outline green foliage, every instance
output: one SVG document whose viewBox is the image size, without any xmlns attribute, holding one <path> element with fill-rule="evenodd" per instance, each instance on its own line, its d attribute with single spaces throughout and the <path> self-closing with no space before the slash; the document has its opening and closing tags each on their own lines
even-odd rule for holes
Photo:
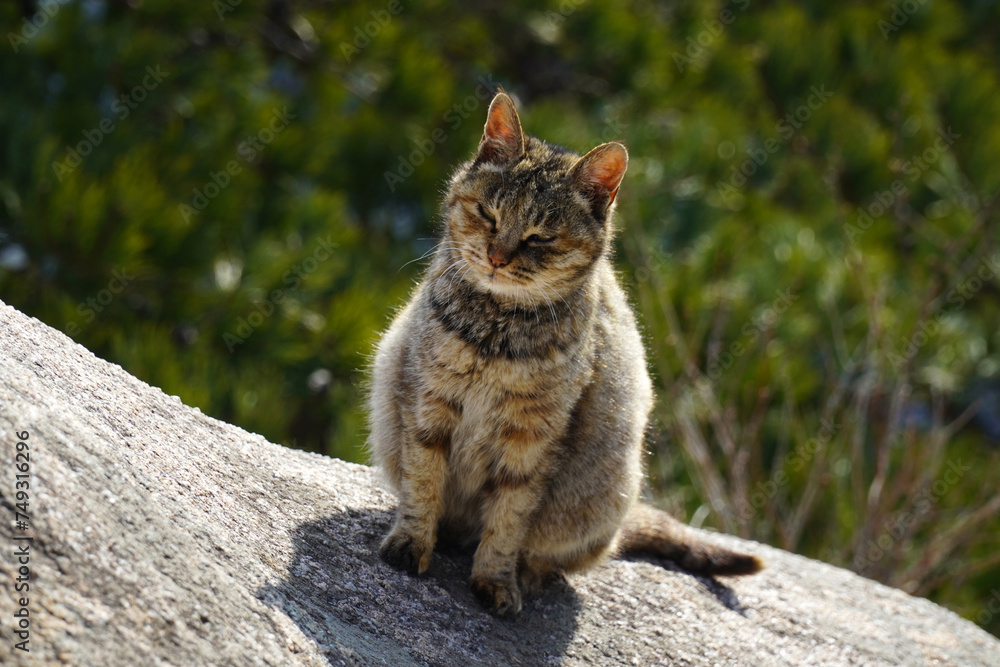
<svg viewBox="0 0 1000 667">
<path fill-rule="evenodd" d="M 1000 279 L 995 270 L 1000 153 L 997 9 L 996 3 L 713 3 L 511 2 L 478 6 L 456 3 L 219 2 L 69 3 L 49 15 L 28 3 L 0 5 L 6 40 L 0 52 L 0 298 L 71 335 L 101 356 L 211 414 L 286 444 L 363 460 L 363 369 L 375 339 L 408 292 L 432 243 L 440 191 L 448 174 L 477 144 L 491 87 L 500 83 L 518 98 L 527 132 L 581 152 L 609 139 L 625 141 L 632 157 L 619 201 L 619 265 L 640 313 L 660 394 L 651 446 L 654 492 L 694 520 L 816 556 L 937 600 L 1000 634 L 1000 616 L 986 606 L 1000 583 L 996 444 L 1000 434 Z M 24 9 L 41 24 L 26 29 Z"/>
</svg>

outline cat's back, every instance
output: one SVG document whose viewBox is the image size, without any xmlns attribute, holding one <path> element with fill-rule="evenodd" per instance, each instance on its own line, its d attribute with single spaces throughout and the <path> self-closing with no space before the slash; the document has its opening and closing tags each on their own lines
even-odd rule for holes
<svg viewBox="0 0 1000 667">
<path fill-rule="evenodd" d="M 654 402 L 652 384 L 648 371 L 643 342 L 632 307 L 609 261 L 603 260 L 603 266 L 598 266 L 594 277 L 599 283 L 597 315 L 591 335 L 593 340 L 591 364 L 594 370 L 592 390 L 580 398 L 587 404 L 579 406 L 578 412 L 589 412 L 598 419 L 609 422 L 621 419 L 626 422 L 645 424 Z"/>
<path fill-rule="evenodd" d="M 649 384 L 644 347 L 635 315 L 625 291 L 622 287 L 609 261 L 605 259 L 594 274 L 600 285 L 599 291 L 598 326 L 593 335 L 602 341 L 600 353 L 613 355 L 615 363 L 609 370 L 619 369 L 623 372 L 615 380 L 632 384 L 639 388 Z"/>
</svg>

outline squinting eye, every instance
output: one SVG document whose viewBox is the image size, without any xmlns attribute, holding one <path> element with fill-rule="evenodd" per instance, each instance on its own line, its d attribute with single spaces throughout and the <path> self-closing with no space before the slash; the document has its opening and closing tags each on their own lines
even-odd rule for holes
<svg viewBox="0 0 1000 667">
<path fill-rule="evenodd" d="M 496 221 L 494 217 L 486 212 L 484 208 L 481 203 L 478 203 L 478 212 L 480 216 L 495 226 Z"/>
<path fill-rule="evenodd" d="M 524 240 L 530 245 L 545 245 L 553 242 L 557 238 L 554 236 L 544 236 L 537 234 L 532 234 Z"/>
</svg>

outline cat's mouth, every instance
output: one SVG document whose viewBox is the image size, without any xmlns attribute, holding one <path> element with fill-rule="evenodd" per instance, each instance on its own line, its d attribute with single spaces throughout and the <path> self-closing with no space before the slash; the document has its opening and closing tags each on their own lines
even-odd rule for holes
<svg viewBox="0 0 1000 667">
<path fill-rule="evenodd" d="M 503 273 L 501 269 L 492 269 L 488 274 L 488 279 L 492 282 L 507 282 L 512 283 L 514 282 L 510 276 Z"/>
<path fill-rule="evenodd" d="M 487 274 L 487 281 L 492 285 L 510 285 L 515 286 L 520 284 L 514 280 L 513 277 L 506 273 L 501 269 L 491 269 Z"/>
<path fill-rule="evenodd" d="M 488 291 L 502 296 L 515 297 L 523 291 L 526 285 L 502 268 L 498 268 L 490 267 L 485 273 L 484 285 Z"/>
<path fill-rule="evenodd" d="M 525 288 L 529 287 L 511 272 L 510 267 L 503 266 L 499 267 L 492 266 L 481 253 L 473 253 L 471 257 L 463 253 L 463 258 L 472 270 L 472 276 L 480 289 L 498 296 L 513 298 L 523 296 Z"/>
</svg>

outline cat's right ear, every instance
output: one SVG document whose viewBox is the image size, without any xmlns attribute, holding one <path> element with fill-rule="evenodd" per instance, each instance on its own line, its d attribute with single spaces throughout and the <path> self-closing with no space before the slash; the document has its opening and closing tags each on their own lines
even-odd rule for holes
<svg viewBox="0 0 1000 667">
<path fill-rule="evenodd" d="M 499 92 L 493 99 L 490 105 L 482 139 L 475 159 L 476 163 L 490 163 L 500 165 L 506 164 L 521 158 L 525 150 L 525 142 L 518 116 L 512 100 L 504 92 Z"/>
</svg>

